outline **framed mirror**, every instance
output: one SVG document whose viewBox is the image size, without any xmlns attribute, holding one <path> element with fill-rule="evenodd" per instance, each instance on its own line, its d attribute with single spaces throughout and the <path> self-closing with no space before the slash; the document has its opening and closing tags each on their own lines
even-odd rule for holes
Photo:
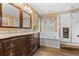
<svg viewBox="0 0 79 59">
<path fill-rule="evenodd" d="M 31 28 L 31 23 L 30 14 L 29 14 L 25 12 L 23 12 L 23 28 Z"/>
<path fill-rule="evenodd" d="M 19 9 L 12 5 L 7 3 L 3 3 L 2 6 L 2 27 L 20 27 L 20 22 Z"/>
</svg>

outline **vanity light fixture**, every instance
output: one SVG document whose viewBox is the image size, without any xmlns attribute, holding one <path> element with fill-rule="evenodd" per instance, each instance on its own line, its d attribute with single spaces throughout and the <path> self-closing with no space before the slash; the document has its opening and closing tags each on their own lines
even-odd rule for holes
<svg viewBox="0 0 79 59">
<path fill-rule="evenodd" d="M 32 13 L 32 11 L 31 7 L 28 6 L 24 4 L 20 3 L 14 3 L 15 5 L 19 7 L 25 11 L 29 13 Z"/>
<path fill-rule="evenodd" d="M 31 13 L 32 11 L 30 7 L 26 6 L 25 5 L 24 9 L 26 12 Z"/>
</svg>

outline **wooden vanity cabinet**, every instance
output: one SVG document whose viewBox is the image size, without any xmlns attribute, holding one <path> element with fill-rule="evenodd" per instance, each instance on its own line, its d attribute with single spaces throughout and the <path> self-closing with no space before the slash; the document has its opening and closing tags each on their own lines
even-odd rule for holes
<svg viewBox="0 0 79 59">
<path fill-rule="evenodd" d="M 0 40 L 0 55 L 3 56 L 23 56 L 32 55 L 36 50 L 39 46 L 39 42 L 38 44 L 39 40 L 38 38 L 39 38 L 38 34 L 28 34 L 30 35 L 26 35 L 14 37 L 3 39 Z"/>
</svg>

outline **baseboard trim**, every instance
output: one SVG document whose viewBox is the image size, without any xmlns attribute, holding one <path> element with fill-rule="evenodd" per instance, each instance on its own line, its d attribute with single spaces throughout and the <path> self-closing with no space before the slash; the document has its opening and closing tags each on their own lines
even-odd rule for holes
<svg viewBox="0 0 79 59">
<path fill-rule="evenodd" d="M 60 48 L 72 49 L 79 49 L 79 46 L 72 45 L 64 44 L 60 44 Z"/>
</svg>

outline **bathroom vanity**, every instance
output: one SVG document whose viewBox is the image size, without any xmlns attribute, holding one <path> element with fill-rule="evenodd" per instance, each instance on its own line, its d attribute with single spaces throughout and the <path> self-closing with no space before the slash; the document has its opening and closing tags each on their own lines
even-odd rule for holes
<svg viewBox="0 0 79 59">
<path fill-rule="evenodd" d="M 4 34 L 0 35 L 0 56 L 28 56 L 33 54 L 37 49 L 40 45 L 39 42 L 40 44 L 39 33 L 40 32 L 28 32 L 24 33 L 16 33 L 12 34 L 14 33 L 8 34 Z"/>
<path fill-rule="evenodd" d="M 27 10 L 25 10 L 20 7 L 19 6 L 19 5 L 12 3 L 0 3 L 0 18 L 1 16 L 0 21 L 0 26 L 1 28 L 9 28 L 8 31 L 9 32 L 5 32 L 8 30 L 4 30 L 2 29 L 2 31 L 0 31 L 0 56 L 18 56 L 31 55 L 35 52 L 33 51 L 37 51 L 35 50 L 40 46 L 39 41 L 39 32 L 35 31 L 27 31 L 21 30 L 23 31 L 17 32 L 21 29 L 23 29 L 28 30 L 26 29 L 30 30 L 32 28 L 32 24 L 31 21 L 32 23 L 31 14 L 30 12 L 27 12 Z M 12 28 L 12 29 L 15 28 L 15 30 L 18 29 L 17 31 L 11 30 L 9 29 Z M 30 8 L 30 7 L 24 4 L 21 6 L 29 7 Z M 28 9 L 31 11 L 33 9 Z M 3 32 L 5 33 L 2 33 Z"/>
</svg>

